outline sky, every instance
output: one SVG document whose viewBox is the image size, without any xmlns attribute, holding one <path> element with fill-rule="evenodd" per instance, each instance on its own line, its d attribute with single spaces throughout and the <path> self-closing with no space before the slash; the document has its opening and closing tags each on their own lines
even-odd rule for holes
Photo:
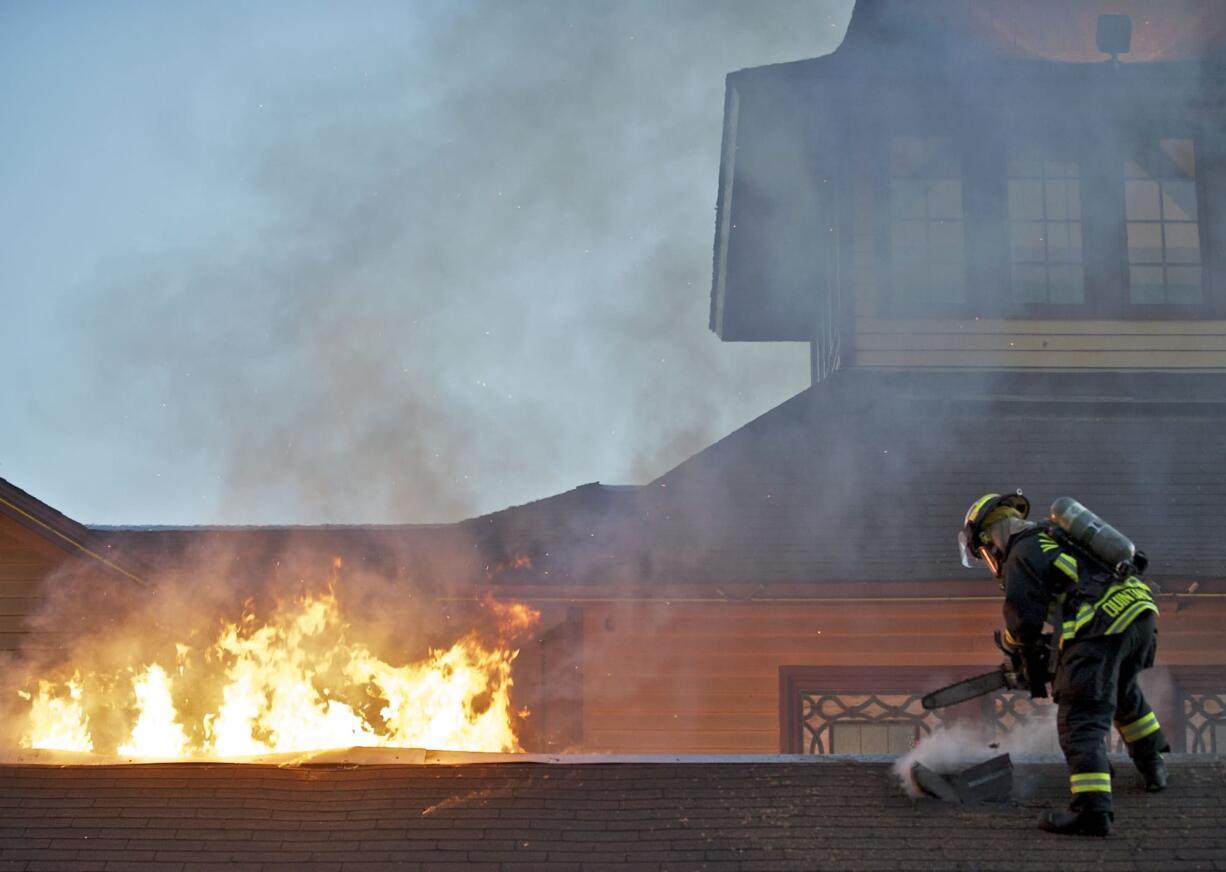
<svg viewBox="0 0 1226 872">
<path fill-rule="evenodd" d="M 838 46 L 850 16 L 852 0 L 405 0 L 401 2 L 7 2 L 0 3 L 0 400 L 0 476 L 77 520 L 97 524 L 445 523 L 542 498 L 588 482 L 643 484 L 809 385 L 808 347 L 798 343 L 721 343 L 707 327 L 725 73 L 736 69 L 818 56 Z"/>
</svg>

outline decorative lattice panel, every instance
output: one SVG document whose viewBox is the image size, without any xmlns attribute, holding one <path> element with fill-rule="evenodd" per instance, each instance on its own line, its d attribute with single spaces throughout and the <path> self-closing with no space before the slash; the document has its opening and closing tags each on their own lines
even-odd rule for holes
<svg viewBox="0 0 1226 872">
<path fill-rule="evenodd" d="M 1226 752 L 1226 694 L 1219 693 L 1197 692 L 1183 695 L 1183 709 L 1186 749 L 1188 753 L 1213 754 Z"/>
</svg>

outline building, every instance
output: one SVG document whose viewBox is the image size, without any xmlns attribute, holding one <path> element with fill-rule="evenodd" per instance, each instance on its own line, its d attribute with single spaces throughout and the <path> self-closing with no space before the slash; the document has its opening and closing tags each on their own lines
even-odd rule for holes
<svg viewBox="0 0 1226 872">
<path fill-rule="evenodd" d="M 1153 556 L 1152 577 L 1166 593 L 1155 698 L 1179 748 L 1202 751 L 1221 748 L 1225 650 L 1212 630 L 1220 619 L 1226 560 L 1216 496 L 1226 482 L 1226 453 L 1219 435 L 1226 394 L 1226 287 L 1222 102 L 1225 16 L 1215 3 L 903 2 L 860 0 L 842 45 L 831 56 L 734 72 L 728 76 L 714 256 L 711 328 L 726 341 L 801 341 L 810 343 L 814 386 L 641 489 L 633 509 L 609 510 L 604 555 L 587 553 L 582 607 L 584 744 L 621 750 L 721 752 L 895 750 L 933 724 L 917 705 L 923 690 L 998 661 L 989 633 L 1000 622 L 996 585 L 958 566 L 952 539 L 968 503 L 983 492 L 1024 487 L 1039 510 L 1060 495 L 1073 494 L 1131 535 Z M 1029 712 L 1029 701 L 1002 693 L 981 714 L 1003 726 Z M 540 531 L 515 539 L 513 549 L 562 552 Z"/>
<path fill-rule="evenodd" d="M 34 607 L 38 582 L 60 561 L 82 559 L 97 572 L 143 577 L 128 566 L 173 560 L 206 534 L 235 542 L 243 571 L 260 572 L 289 548 L 307 548 L 369 563 L 390 579 L 437 577 L 459 601 L 485 590 L 541 608 L 539 636 L 521 655 L 517 684 L 534 717 L 528 749 L 628 753 L 894 753 L 940 722 L 918 704 L 924 691 L 999 663 L 990 632 L 1000 621 L 999 593 L 991 579 L 958 566 L 953 539 L 969 501 L 985 492 L 1023 487 L 1037 508 L 1072 494 L 1130 535 L 1148 552 L 1163 611 L 1154 701 L 1178 751 L 1216 752 L 1226 748 L 1226 653 L 1218 629 L 1226 616 L 1226 441 L 1219 436 L 1226 409 L 1226 147 L 1221 92 L 1226 83 L 1226 17 L 1213 2 L 937 0 L 925 3 L 859 0 L 842 46 L 826 57 L 735 72 L 728 77 L 714 257 L 711 326 L 726 341 L 803 341 L 812 347 L 813 386 L 641 488 L 593 485 L 444 528 L 331 528 L 288 531 L 90 530 L 13 490 L 0 490 L 0 525 L 9 635 Z M 1002 730 L 1035 713 L 1028 699 L 1001 693 L 966 710 Z"/>
</svg>

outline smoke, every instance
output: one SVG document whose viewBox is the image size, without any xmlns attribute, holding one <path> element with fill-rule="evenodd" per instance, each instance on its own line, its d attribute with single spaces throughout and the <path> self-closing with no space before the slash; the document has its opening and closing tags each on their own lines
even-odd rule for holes
<svg viewBox="0 0 1226 872">
<path fill-rule="evenodd" d="M 912 797 L 923 796 L 911 777 L 911 771 L 916 762 L 941 775 L 957 772 L 1002 754 L 1017 756 L 1059 752 L 1056 722 L 1056 704 L 1037 705 L 1030 715 L 999 735 L 995 734 L 992 725 L 975 722 L 956 722 L 950 725 L 939 724 L 927 735 L 922 737 L 914 748 L 895 762 L 893 770 L 904 790 Z"/>
<path fill-rule="evenodd" d="M 893 770 L 904 790 L 914 798 L 922 795 L 911 776 L 913 765 L 918 763 L 935 772 L 942 774 L 957 772 L 1001 754 L 1017 756 L 1060 753 L 1057 729 L 1057 704 L 1036 704 L 1023 720 L 1015 721 L 1011 728 L 997 735 L 991 725 L 973 721 L 954 722 L 950 725 L 939 724 L 927 735 L 922 737 L 913 749 L 894 763 Z M 1176 714 L 1172 708 L 1176 700 L 1175 685 L 1168 667 L 1158 666 L 1141 673 L 1139 683 L 1146 700 L 1162 721 Z M 1116 732 L 1110 732 L 1106 738 L 1109 754 L 1123 751 L 1121 740 Z"/>
<path fill-rule="evenodd" d="M 280 11 L 210 13 L 203 22 L 166 18 L 176 45 L 225 37 L 224 62 L 183 69 L 171 58 L 157 68 L 172 93 L 156 126 L 158 157 L 196 186 L 173 220 L 125 248 L 111 249 L 86 284 L 61 301 L 80 360 L 76 389 L 43 392 L 36 418 L 62 434 L 91 417 L 90 446 L 125 458 L 112 468 L 133 496 L 116 499 L 116 481 L 82 475 L 65 510 L 94 522 L 232 523 L 448 521 L 555 493 L 586 480 L 643 481 L 806 385 L 806 349 L 723 346 L 705 327 L 725 73 L 731 69 L 822 54 L 840 38 L 851 3 L 786 0 L 753 6 L 737 2 L 479 2 L 377 7 L 368 19 L 322 6 Z"/>
</svg>

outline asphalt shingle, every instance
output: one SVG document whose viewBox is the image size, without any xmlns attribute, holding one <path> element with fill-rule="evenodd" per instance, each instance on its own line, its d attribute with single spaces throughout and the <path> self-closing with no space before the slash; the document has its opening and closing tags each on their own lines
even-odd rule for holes
<svg viewBox="0 0 1226 872">
<path fill-rule="evenodd" d="M 1172 758 L 1173 787 L 1161 795 L 1146 795 L 1121 776 L 1117 781 L 1117 834 L 1105 840 L 1050 836 L 1033 827 L 1038 808 L 1065 803 L 1065 769 L 1058 763 L 1019 765 L 1013 802 L 964 807 L 903 795 L 886 761 L 840 758 L 754 762 L 652 762 L 302 767 L 212 764 L 74 767 L 0 766 L 0 870 L 129 870 L 195 872 L 210 869 L 307 872 L 373 870 L 510 870 L 767 872 L 771 870 L 876 869 L 1062 869 L 1165 870 L 1226 868 L 1226 762 L 1221 758 Z"/>
</svg>

